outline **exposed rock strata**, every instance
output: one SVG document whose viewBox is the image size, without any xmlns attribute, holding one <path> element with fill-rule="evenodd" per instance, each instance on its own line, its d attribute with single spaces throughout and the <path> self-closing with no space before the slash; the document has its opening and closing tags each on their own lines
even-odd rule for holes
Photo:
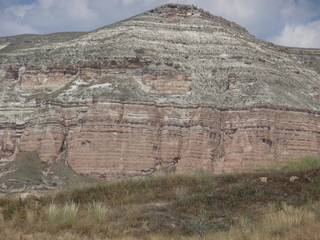
<svg viewBox="0 0 320 240">
<path fill-rule="evenodd" d="M 1 145 L 2 161 L 9 161 L 11 156 L 20 151 L 37 151 L 43 161 L 53 162 L 63 150 L 68 150 L 67 164 L 78 173 L 105 178 L 112 176 L 149 174 L 157 170 L 165 170 L 174 167 L 179 171 L 188 172 L 197 169 L 203 169 L 219 172 L 244 167 L 262 166 L 268 164 L 278 164 L 287 159 L 296 159 L 307 154 L 314 155 L 320 155 L 320 112 L 290 108 L 284 108 L 273 106 L 257 106 L 242 108 L 224 108 L 205 105 L 182 105 L 170 103 L 160 103 L 140 101 L 124 101 L 105 99 L 95 99 L 93 103 L 71 104 L 65 104 L 58 102 L 49 102 L 24 110 L 29 112 L 28 117 L 19 125 L 15 123 L 7 123 L 2 125 L 1 134 Z M 13 115 L 9 110 L 2 109 L 3 115 Z"/>
<path fill-rule="evenodd" d="M 320 104 L 320 49 L 286 48 L 256 39 L 243 27 L 190 5 L 168 4 L 115 24 L 86 33 L 17 36 L 0 39 L 0 151 L 2 163 L 13 161 L 17 153 L 23 151 L 37 151 L 43 161 L 53 163 L 61 152 L 67 153 L 66 163 L 78 173 L 101 177 L 148 174 L 158 170 L 176 169 L 185 172 L 197 169 L 220 171 L 249 166 L 259 166 L 270 163 L 280 163 L 284 160 L 303 156 L 320 154 L 320 122 L 319 118 Z"/>
<path fill-rule="evenodd" d="M 247 30 L 236 24 L 211 14 L 193 6 L 171 4 L 162 6 L 126 20 L 88 33 L 34 36 L 0 38 L 0 105 L 31 104 L 48 99 L 57 99 L 63 101 L 91 101 L 92 97 L 124 98 L 162 102 L 173 102 L 187 104 L 212 104 L 222 106 L 250 106 L 254 104 L 267 104 L 288 106 L 320 110 L 319 101 L 320 85 L 319 87 L 320 60 L 319 49 L 286 48 L 262 41 L 249 34 Z M 234 75 L 232 82 L 230 74 Z"/>
</svg>

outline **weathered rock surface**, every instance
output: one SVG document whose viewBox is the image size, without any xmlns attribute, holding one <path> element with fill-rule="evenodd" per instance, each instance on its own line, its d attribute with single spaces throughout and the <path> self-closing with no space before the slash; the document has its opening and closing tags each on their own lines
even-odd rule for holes
<svg viewBox="0 0 320 240">
<path fill-rule="evenodd" d="M 0 39 L 0 151 L 2 163 L 13 161 L 16 153 L 26 151 L 37 151 L 41 159 L 49 163 L 55 162 L 61 152 L 67 152 L 66 163 L 78 173 L 104 178 L 113 176 L 149 174 L 159 170 L 175 169 L 186 172 L 198 169 L 217 171 L 230 170 L 235 168 L 260 166 L 271 163 L 279 164 L 286 159 L 295 159 L 307 155 L 320 155 L 320 49 L 286 48 L 256 39 L 240 26 L 192 6 L 168 4 L 115 24 L 87 33 L 15 36 Z"/>
<path fill-rule="evenodd" d="M 22 109 L 21 114 L 28 112 L 28 121 L 22 124 L 8 123 L 2 124 L 1 132 L 2 140 L 1 152 L 3 161 L 10 161 L 10 157 L 20 151 L 37 151 L 43 161 L 53 163 L 60 153 L 67 150 L 67 164 L 78 173 L 104 178 L 119 176 L 132 176 L 149 174 L 159 170 L 166 170 L 174 168 L 178 171 L 189 172 L 198 169 L 210 170 L 219 172 L 245 167 L 259 167 L 270 164 L 278 164 L 287 159 L 295 159 L 307 155 L 320 155 L 320 134 L 319 111 L 262 105 L 240 108 L 215 107 L 208 105 L 189 105 L 143 101 L 115 100 L 100 98 L 88 103 L 67 103 L 48 101 L 32 108 Z M 11 109 L 2 109 L 2 115 L 12 115 Z"/>
</svg>

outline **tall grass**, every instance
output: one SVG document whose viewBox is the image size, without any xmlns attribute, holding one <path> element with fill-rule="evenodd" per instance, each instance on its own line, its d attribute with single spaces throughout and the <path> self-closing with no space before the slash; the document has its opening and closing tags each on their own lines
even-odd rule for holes
<svg viewBox="0 0 320 240">
<path fill-rule="evenodd" d="M 276 239 L 281 240 L 319 239 L 320 234 L 320 230 L 318 229 L 319 223 L 316 216 L 312 210 L 305 207 L 294 207 L 283 203 L 280 208 L 274 204 L 270 204 L 263 214 L 259 221 L 254 221 L 246 217 L 242 217 L 231 227 L 230 231 L 226 232 L 209 235 L 207 239 L 224 239 L 236 240 L 241 239 L 251 240 L 252 239 L 267 240 L 271 239 L 276 240 Z"/>
<path fill-rule="evenodd" d="M 81 187 L 60 191 L 50 195 L 41 197 L 30 197 L 23 200 L 7 197 L 0 200 L 0 231 L 6 235 L 6 239 L 149 239 L 290 239 L 320 239 L 320 228 L 318 227 L 320 218 L 320 168 L 309 160 L 304 160 L 308 166 L 299 166 L 292 170 L 287 169 L 276 171 L 267 170 L 258 172 L 232 173 L 216 175 L 208 172 L 200 171 L 188 175 L 172 174 L 135 179 L 129 179 L 116 182 Z M 261 182 L 260 177 L 267 177 L 267 181 Z M 290 176 L 297 176 L 296 180 L 290 181 Z"/>
<path fill-rule="evenodd" d="M 285 169 L 292 171 L 299 170 L 304 170 L 315 169 L 320 168 L 320 157 L 314 156 L 307 156 L 305 157 L 300 158 L 302 159 L 292 161 L 292 160 L 287 163 L 284 168 Z"/>
<path fill-rule="evenodd" d="M 91 204 L 87 206 L 87 208 L 92 217 L 98 220 L 98 221 L 102 221 L 106 219 L 107 211 L 108 211 L 108 207 L 99 202 L 92 202 Z"/>
<path fill-rule="evenodd" d="M 77 219 L 77 214 L 79 209 L 78 205 L 73 202 L 65 204 L 65 205 L 63 209 L 63 223 L 67 224 L 68 225 L 75 223 Z"/>
<path fill-rule="evenodd" d="M 197 218 L 192 221 L 191 225 L 184 227 L 188 236 L 184 234 L 179 234 L 163 235 L 150 232 L 144 232 L 142 236 L 137 232 L 130 235 L 125 235 L 116 237 L 109 237 L 108 234 L 99 234 L 96 229 L 91 235 L 84 235 L 80 232 L 68 231 L 45 232 L 41 231 L 33 233 L 26 233 L 13 228 L 11 226 L 7 227 L 1 226 L 2 235 L 9 239 L 29 239 L 36 240 L 45 239 L 49 240 L 54 239 L 66 239 L 70 240 L 83 239 L 91 239 L 95 240 L 100 239 L 150 239 L 154 240 L 171 239 L 177 239 L 196 240 L 200 239 L 207 240 L 211 239 L 220 240 L 257 240 L 314 240 L 319 239 L 320 235 L 319 223 L 319 219 L 313 209 L 315 207 L 319 207 L 319 203 L 312 204 L 302 207 L 293 207 L 284 203 L 278 206 L 275 204 L 270 204 L 264 210 L 259 220 L 254 220 L 246 216 L 240 216 L 239 219 L 235 219 L 233 224 L 228 231 L 215 231 L 213 224 L 208 219 L 208 213 L 202 212 Z M 121 227 L 124 233 L 128 230 L 122 226 L 117 227 Z M 92 229 L 96 227 L 91 225 Z M 90 219 L 86 218 L 87 222 Z"/>
<path fill-rule="evenodd" d="M 278 234 L 282 232 L 286 232 L 293 231 L 299 227 L 308 225 L 316 222 L 316 217 L 314 213 L 309 210 L 308 212 L 304 207 L 297 208 L 283 203 L 280 210 L 275 204 L 270 204 L 264 217 L 262 221 L 262 226 L 265 231 L 274 234 Z"/>
<path fill-rule="evenodd" d="M 51 203 L 48 207 L 47 214 L 47 218 L 50 223 L 53 223 L 57 221 L 59 217 L 59 211 L 60 211 L 57 205 L 53 203 Z"/>
<path fill-rule="evenodd" d="M 52 203 L 51 202 L 47 208 L 47 220 L 49 223 L 60 224 L 70 225 L 76 222 L 77 218 L 77 214 L 79 209 L 79 206 L 73 202 L 69 203 L 66 203 L 62 208 L 56 204 Z"/>
</svg>

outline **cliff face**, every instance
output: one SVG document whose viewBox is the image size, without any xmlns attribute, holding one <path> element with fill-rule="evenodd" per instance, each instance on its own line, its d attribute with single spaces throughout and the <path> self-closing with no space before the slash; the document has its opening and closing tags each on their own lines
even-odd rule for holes
<svg viewBox="0 0 320 240">
<path fill-rule="evenodd" d="M 307 112 L 290 109 L 281 109 L 263 106 L 230 109 L 230 108 L 221 109 L 208 106 L 198 106 L 167 104 L 159 104 L 147 102 L 124 102 L 103 100 L 91 105 L 86 115 L 82 120 L 82 127 L 73 131 L 68 138 L 68 164 L 78 172 L 91 174 L 95 173 L 101 176 L 112 174 L 145 174 L 158 170 L 176 167 L 177 171 L 189 172 L 199 169 L 215 171 L 219 172 L 223 170 L 227 171 L 243 167 L 256 167 L 274 163 L 275 165 L 285 159 L 296 159 L 307 154 L 320 155 L 320 135 L 319 112 Z"/>
<path fill-rule="evenodd" d="M 63 151 L 67 151 L 66 163 L 78 173 L 103 178 L 126 176 L 146 175 L 157 171 L 175 169 L 181 172 L 190 172 L 196 169 L 202 169 L 218 172 L 247 167 L 259 167 L 270 164 L 281 165 L 282 160 L 295 159 L 307 155 L 320 155 L 320 125 L 319 120 L 320 112 L 307 110 L 264 105 L 241 108 L 221 108 L 208 105 L 186 105 L 170 103 L 160 103 L 141 101 L 112 100 L 100 98 L 88 103 L 76 103 L 46 102 L 33 108 L 20 109 L 21 115 L 15 118 L 29 115 L 23 123 L 7 123 L 2 125 L 1 133 L 2 147 L 2 160 L 10 161 L 18 151 L 37 151 L 43 161 L 53 163 Z M 2 115 L 7 115 L 11 120 L 13 116 L 11 109 L 2 109 Z"/>
<path fill-rule="evenodd" d="M 62 153 L 67 154 L 66 163 L 78 173 L 104 178 L 113 176 L 150 174 L 155 171 L 174 169 L 185 172 L 200 169 L 220 171 L 250 166 L 260 166 L 270 163 L 280 163 L 286 159 L 296 159 L 304 155 L 320 155 L 320 74 L 320 51 L 316 49 L 302 49 L 281 47 L 256 39 L 240 26 L 192 6 L 168 4 L 115 24 L 87 33 L 18 36 L 0 39 L 0 150 L 2 164 L 13 161 L 17 153 L 25 151 L 38 151 L 41 160 L 53 164 Z"/>
</svg>

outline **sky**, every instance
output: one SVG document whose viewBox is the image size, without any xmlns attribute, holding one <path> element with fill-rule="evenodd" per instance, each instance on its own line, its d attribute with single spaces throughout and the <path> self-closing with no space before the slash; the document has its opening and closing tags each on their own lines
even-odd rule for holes
<svg viewBox="0 0 320 240">
<path fill-rule="evenodd" d="M 297 47 L 316 48 L 320 48 L 320 0 L 168 0 L 58 0 L 0 0 L 0 37 L 29 33 L 42 34 L 57 32 L 72 31 L 90 31 L 136 15 L 164 4 L 171 3 L 192 4 L 214 14 L 235 22 L 246 28 L 249 32 L 258 38 L 272 42 L 280 45 Z"/>
</svg>

